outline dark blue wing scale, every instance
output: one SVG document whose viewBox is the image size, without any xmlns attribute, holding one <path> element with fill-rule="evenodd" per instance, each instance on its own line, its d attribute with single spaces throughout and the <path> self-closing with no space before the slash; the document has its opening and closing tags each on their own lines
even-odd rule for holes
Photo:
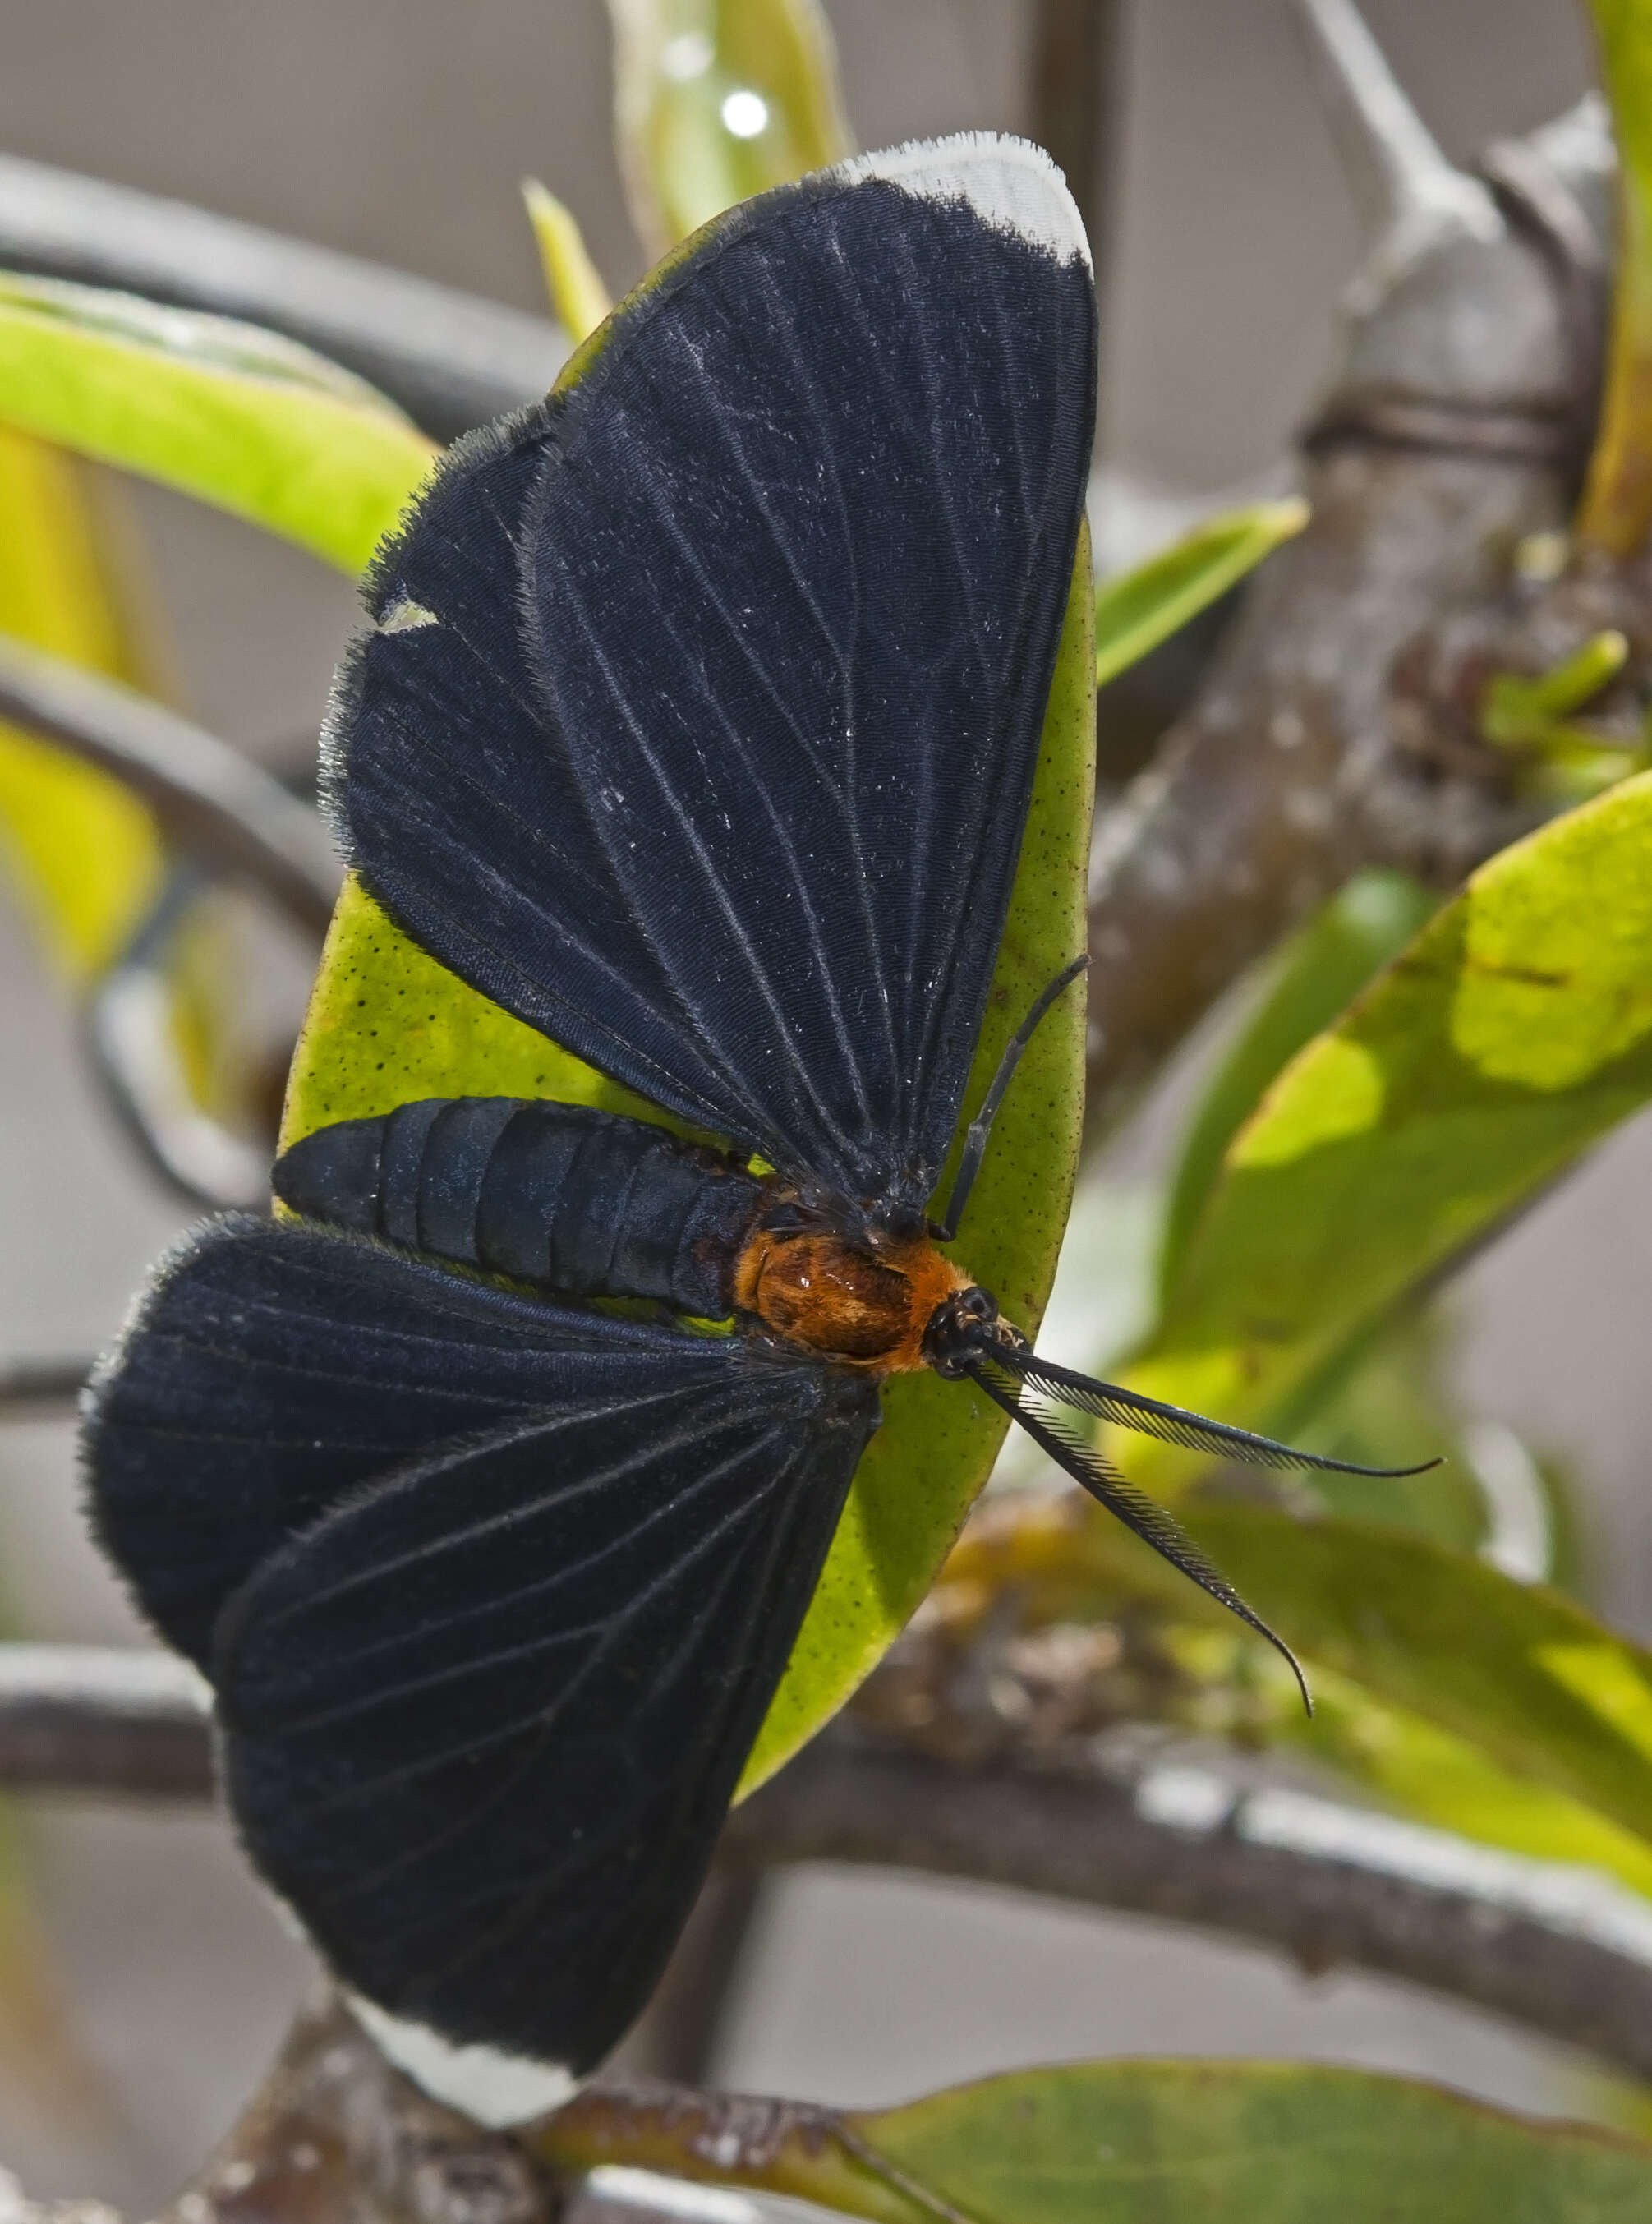
<svg viewBox="0 0 1652 2224">
<path fill-rule="evenodd" d="M 878 1409 L 869 1382 L 723 1339 L 522 1299 L 350 1236 L 235 1216 L 212 1223 L 166 1261 L 92 1393 L 85 1440 L 96 1526 L 148 1612 L 215 1683 L 229 1794 L 255 1865 L 293 1904 L 341 1977 L 389 2012 L 514 2053 L 585 2067 L 608 2048 L 648 1995 L 697 1886 L 741 1765 L 785 1663 Z"/>
<path fill-rule="evenodd" d="M 606 2052 L 646 2001 L 697 1892 L 741 1768 L 794 1640 L 867 1434 L 867 1399 L 848 1400 L 820 1374 L 799 1368 L 780 1381 L 707 1381 L 661 1394 L 626 1429 L 605 1404 L 520 1421 L 482 1443 L 419 1461 L 332 1514 L 259 1572 L 225 1614 L 212 1671 L 224 1724 L 225 1781 L 249 1852 L 267 1879 L 303 1911 L 306 1925 L 342 1979 L 399 2018 L 583 2072 Z"/>
<path fill-rule="evenodd" d="M 331 717 L 335 792 L 344 837 L 368 884 L 424 946 L 505 1007 L 672 1110 L 842 1194 L 914 1208 L 926 1200 L 954 1129 L 1010 894 L 1066 595 L 1088 459 L 1094 372 L 1089 272 L 954 201 L 831 174 L 735 211 L 623 313 L 573 391 L 459 455 L 378 570 L 371 604 L 381 626 L 360 644 Z"/>
<path fill-rule="evenodd" d="M 620 1406 L 738 1368 L 774 1372 L 741 1345 L 523 1298 L 348 1236 L 230 1215 L 205 1225 L 162 1260 L 89 1395 L 83 1443 L 94 1527 L 147 1614 L 170 1642 L 205 1669 L 217 1617 L 228 1595 L 292 1537 L 363 1485 L 432 1447 L 490 1432 L 573 1395 L 608 1394 Z"/>
<path fill-rule="evenodd" d="M 577 1295 L 652 1298 L 691 1317 L 722 1318 L 733 1310 L 737 1258 L 765 1201 L 762 1185 L 724 1156 L 695 1146 L 656 1126 L 588 1108 L 534 1100 L 469 1097 L 417 1101 L 381 1115 L 325 1125 L 301 1139 L 278 1159 L 272 1178 L 276 1196 L 307 1217 L 361 1234 L 379 1235 L 437 1257 Z"/>
</svg>

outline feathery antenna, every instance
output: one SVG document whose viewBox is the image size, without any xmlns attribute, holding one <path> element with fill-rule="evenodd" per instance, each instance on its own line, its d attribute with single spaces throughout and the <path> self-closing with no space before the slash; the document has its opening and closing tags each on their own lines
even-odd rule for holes
<svg viewBox="0 0 1652 2224">
<path fill-rule="evenodd" d="M 1274 1469 L 1308 1469 L 1383 1479 L 1402 1479 L 1426 1472 L 1443 1463 L 1439 1456 L 1409 1466 L 1390 1469 L 1373 1468 L 1302 1450 L 1262 1435 L 1214 1420 L 1117 1385 L 1088 1376 L 1041 1358 L 1026 1347 L 993 1347 L 990 1356 L 1005 1369 L 1054 1401 L 1157 1439 L 1222 1457 Z"/>
<path fill-rule="evenodd" d="M 1018 1382 L 1006 1369 L 999 1374 L 999 1351 L 980 1348 L 965 1363 L 971 1378 L 1075 1482 L 1155 1551 L 1272 1646 L 1290 1667 L 1310 1717 L 1314 1708 L 1304 1671 L 1290 1647 L 1247 1604 L 1173 1517 L 1112 1467 L 1058 1412 L 1040 1412 L 1027 1403 L 1021 1393 L 1040 1386 Z"/>
<path fill-rule="evenodd" d="M 1074 959 L 1041 993 L 1004 1052 L 996 1073 L 980 1108 L 968 1129 L 956 1177 L 941 1222 L 931 1224 L 935 1241 L 944 1243 L 953 1242 L 981 1164 L 994 1118 L 1022 1056 L 1043 1018 L 1066 988 L 1089 967 L 1088 952 Z"/>
</svg>

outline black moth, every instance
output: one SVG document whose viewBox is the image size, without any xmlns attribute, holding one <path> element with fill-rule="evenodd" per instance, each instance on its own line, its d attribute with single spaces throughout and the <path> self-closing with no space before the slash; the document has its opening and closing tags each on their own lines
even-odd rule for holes
<svg viewBox="0 0 1652 2224">
<path fill-rule="evenodd" d="M 458 1097 L 323 1129 L 286 1154 L 274 1186 L 302 1219 L 212 1221 L 163 1261 L 90 1396 L 85 1450 L 97 1528 L 151 1619 L 214 1684 L 227 1793 L 251 1860 L 293 1910 L 389 2051 L 434 2090 L 495 2121 L 547 2106 L 611 2046 L 647 1997 L 698 1887 L 735 1782 L 797 1634 L 889 1372 L 918 1364 L 973 1379 L 1106 1504 L 1245 1620 L 1256 1620 L 1175 1526 L 1096 1457 L 1075 1412 L 1271 1462 L 1296 1454 L 1047 1365 L 946 1254 L 1013 1047 L 941 1223 L 928 1217 L 979 1033 L 1022 837 L 1086 488 L 1095 377 L 1094 294 L 1080 218 L 1049 158 L 1023 142 L 977 135 L 858 159 L 718 219 L 621 308 L 566 389 L 459 446 L 371 577 L 370 621 L 337 680 L 327 739 L 335 824 L 366 887 L 426 951 L 517 1016 L 732 1148 L 698 1150 L 651 1126 L 572 1107 Z M 583 1299 L 653 1298 L 653 1316 L 617 1317 Z M 691 1333 L 678 1317 L 735 1313 L 736 1334 Z"/>
</svg>

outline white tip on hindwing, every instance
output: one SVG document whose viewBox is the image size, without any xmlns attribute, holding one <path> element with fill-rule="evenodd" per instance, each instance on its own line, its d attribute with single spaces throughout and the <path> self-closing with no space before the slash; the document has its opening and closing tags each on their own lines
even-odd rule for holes
<svg viewBox="0 0 1652 2224">
<path fill-rule="evenodd" d="M 929 142 L 917 142 L 854 158 L 842 166 L 840 174 L 851 183 L 874 179 L 886 180 L 917 198 L 970 205 L 988 226 L 1025 240 L 1065 263 L 1081 258 L 1087 269 L 1094 267 L 1083 222 L 1062 172 L 1044 149 L 1024 139 L 985 132 L 971 132 Z"/>
<path fill-rule="evenodd" d="M 562 2065 L 508 2053 L 484 2044 L 456 2044 L 423 2024 L 397 2017 L 351 1991 L 344 1994 L 349 2008 L 387 2057 L 427 2094 L 493 2130 L 526 2121 L 563 2104 L 577 2090 L 581 2081 Z"/>
</svg>

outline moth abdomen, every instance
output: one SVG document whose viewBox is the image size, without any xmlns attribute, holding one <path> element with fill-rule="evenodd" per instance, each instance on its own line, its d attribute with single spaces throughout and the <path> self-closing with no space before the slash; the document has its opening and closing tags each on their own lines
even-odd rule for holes
<svg viewBox="0 0 1652 2224">
<path fill-rule="evenodd" d="M 652 1298 L 687 1313 L 719 1318 L 732 1310 L 736 1260 L 766 1197 L 761 1184 L 728 1160 L 650 1124 L 583 1107 L 500 1096 L 422 1099 L 378 1116 L 331 1124 L 300 1140 L 277 1160 L 272 1184 L 280 1199 L 305 1216 L 463 1265 L 530 1281 L 570 1295 Z"/>
</svg>

